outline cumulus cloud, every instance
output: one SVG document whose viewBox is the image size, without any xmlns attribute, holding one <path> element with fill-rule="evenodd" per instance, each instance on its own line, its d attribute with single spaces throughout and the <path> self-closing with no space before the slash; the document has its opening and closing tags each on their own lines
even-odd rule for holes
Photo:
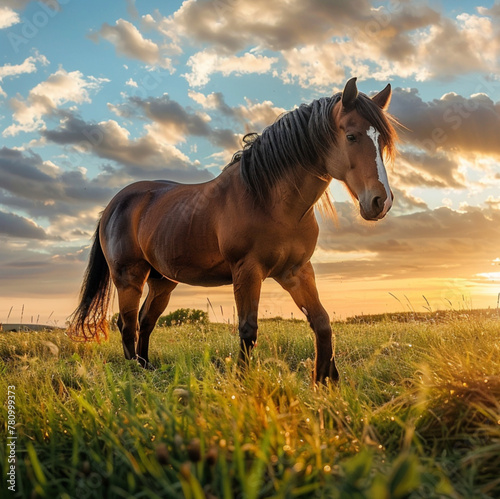
<svg viewBox="0 0 500 499">
<path fill-rule="evenodd" d="M 148 24 L 178 45 L 179 50 L 183 42 L 196 42 L 206 44 L 210 47 L 195 55 L 191 61 L 196 69 L 186 75 L 191 86 L 203 86 L 225 59 L 256 45 L 260 52 L 270 51 L 279 57 L 285 68 L 274 73 L 289 83 L 296 82 L 305 87 L 326 87 L 345 80 L 347 70 L 358 76 L 386 80 L 395 75 L 423 80 L 434 78 L 449 79 L 478 70 L 489 72 L 499 71 L 498 54 L 500 50 L 499 26 L 494 21 L 496 9 L 478 8 L 478 14 L 461 14 L 455 18 L 447 18 L 435 9 L 422 2 L 392 2 L 375 8 L 369 0 L 357 0 L 349 2 L 324 2 L 320 0 L 280 0 L 271 3 L 264 0 L 222 2 L 218 0 L 187 0 L 172 16 L 158 20 L 150 19 Z M 266 65 L 261 65 L 260 71 L 265 71 Z"/>
<path fill-rule="evenodd" d="M 231 107 L 226 103 L 223 94 L 220 92 L 214 92 L 208 95 L 193 90 L 189 90 L 188 93 L 189 97 L 194 101 L 199 104 L 205 109 L 216 110 L 221 112 L 227 115 L 232 115 L 233 111 Z"/>
<path fill-rule="evenodd" d="M 37 53 L 36 55 L 28 57 L 22 63 L 18 64 L 5 64 L 4 66 L 0 66 L 0 83 L 6 78 L 18 77 L 19 75 L 33 73 L 37 71 L 37 67 L 36 63 L 39 63 L 43 65 L 47 65 L 48 61 L 46 57 L 42 55 Z M 7 96 L 0 86 L 0 96 L 6 97 Z"/>
<path fill-rule="evenodd" d="M 260 102 L 246 98 L 245 100 L 246 105 L 241 105 L 235 108 L 234 112 L 241 122 L 245 123 L 246 131 L 251 132 L 256 131 L 261 132 L 265 127 L 274 123 L 279 116 L 286 112 L 285 109 L 274 105 L 271 101 L 267 100 Z"/>
<path fill-rule="evenodd" d="M 147 129 L 144 135 L 136 139 L 131 138 L 128 130 L 121 126 L 114 120 L 109 120 L 97 123 L 89 123 L 76 116 L 69 115 L 61 120 L 59 127 L 53 130 L 45 130 L 41 132 L 43 137 L 56 144 L 72 146 L 81 153 L 92 153 L 99 157 L 116 161 L 129 176 L 129 180 L 136 178 L 169 178 L 174 180 L 195 181 L 207 180 L 212 176 L 207 172 L 199 169 L 191 163 L 188 157 L 173 145 L 156 134 L 148 133 Z"/>
<path fill-rule="evenodd" d="M 395 75 L 421 80 L 451 78 L 474 71 L 497 72 L 500 68 L 498 56 L 500 49 L 500 29 L 495 21 L 495 9 L 478 8 L 476 14 L 462 14 L 450 19 L 423 2 L 393 2 L 377 7 L 368 0 L 355 0 L 348 2 L 325 2 L 321 0 L 279 0 L 275 2 L 234 0 L 186 0 L 175 13 L 167 17 L 147 15 L 141 18 L 141 27 L 162 36 L 163 41 L 159 43 L 144 37 L 136 26 L 123 19 L 118 19 L 113 27 L 106 23 L 90 37 L 95 40 L 104 39 L 113 44 L 121 55 L 174 71 L 173 62 L 167 55 L 182 53 L 186 44 L 205 47 L 187 60 L 188 71 L 183 75 L 191 87 L 205 86 L 215 73 L 228 74 L 268 73 L 281 78 L 286 83 L 297 83 L 303 87 L 328 88 L 341 83 L 351 74 L 386 81 Z"/>
<path fill-rule="evenodd" d="M 445 153 L 441 151 L 432 155 L 426 152 L 416 151 L 403 151 L 398 158 L 397 167 L 393 173 L 399 186 L 413 187 L 448 188 L 462 189 L 466 187 L 467 182 L 458 162 L 455 158 L 451 158 Z"/>
<path fill-rule="evenodd" d="M 283 69 L 280 76 L 284 82 L 290 84 L 297 83 L 302 87 L 314 87 L 327 88 L 332 86 L 332 82 L 344 81 L 346 78 L 346 69 L 348 67 L 345 55 L 339 48 L 343 45 L 330 43 L 331 44 L 313 45 L 309 45 L 301 47 L 295 47 L 282 52 L 285 63 L 285 69 Z M 361 68 L 359 64 L 356 65 L 356 74 L 359 74 Z M 352 68 L 354 64 L 349 64 Z"/>
<path fill-rule="evenodd" d="M 198 87 L 206 85 L 210 80 L 210 76 L 214 73 L 221 73 L 224 77 L 233 74 L 236 76 L 253 73 L 260 74 L 269 72 L 271 68 L 278 60 L 277 58 L 258 55 L 248 52 L 241 56 L 231 55 L 226 56 L 218 53 L 212 49 L 207 49 L 192 55 L 187 62 L 186 65 L 191 68 L 191 72 L 183 75 L 191 86 Z"/>
<path fill-rule="evenodd" d="M 15 11 L 8 7 L 4 6 L 0 6 L 0 29 L 4 29 L 16 24 L 20 22 L 20 17 Z"/>
<path fill-rule="evenodd" d="M 500 103 L 494 103 L 485 93 L 478 93 L 466 98 L 455 93 L 447 93 L 440 98 L 427 102 L 423 101 L 416 89 L 403 90 L 395 89 L 391 103 L 391 111 L 405 127 L 409 128 L 409 133 L 404 133 L 405 139 L 424 151 L 431 153 L 442 150 L 457 150 L 463 152 L 500 155 L 500 144 L 497 131 L 500 124 Z"/>
<path fill-rule="evenodd" d="M 13 111 L 13 118 L 15 123 L 6 128 L 3 133 L 4 136 L 13 136 L 21 132 L 27 132 L 36 130 L 46 126 L 42 116 L 54 113 L 61 105 L 72 102 L 78 104 L 90 101 L 90 92 L 98 90 L 106 80 L 102 78 L 86 77 L 78 70 L 69 72 L 61 68 L 31 90 L 26 99 L 19 96 L 11 99 L 9 103 Z"/>
<path fill-rule="evenodd" d="M 196 1 L 187 0 L 171 18 L 163 20 L 163 32 L 193 38 L 200 42 L 209 43 L 218 49 L 230 53 L 235 53 L 255 44 L 259 39 L 259 46 L 275 51 L 290 49 L 298 45 L 317 44 L 326 40 L 336 33 L 344 33 L 347 26 L 365 19 L 371 8 L 370 2 L 366 0 L 354 0 L 348 3 L 342 2 L 325 2 L 320 0 L 296 1 L 280 0 L 273 2 L 258 0 L 251 2 L 236 0 L 228 2 L 209 0 Z"/>
<path fill-rule="evenodd" d="M 286 66 L 281 76 L 286 82 L 297 82 L 304 87 L 325 86 L 330 81 L 344 80 L 346 69 L 360 77 L 386 81 L 395 75 L 422 81 L 433 79 L 450 80 L 457 76 L 478 71 L 492 72 L 499 69 L 498 56 L 500 49 L 497 29 L 490 18 L 462 14 L 456 20 L 446 19 L 429 7 L 411 5 L 407 3 L 396 13 L 386 12 L 385 17 L 380 17 L 384 12 L 384 8 L 375 11 L 372 18 L 349 26 L 342 37 L 335 36 L 330 40 L 321 44 L 308 44 L 283 51 Z M 315 74 L 316 67 L 321 74 Z"/>
<path fill-rule="evenodd" d="M 209 117 L 200 113 L 190 112 L 177 102 L 173 100 L 165 93 L 162 97 L 143 99 L 136 97 L 132 97 L 129 102 L 134 106 L 140 109 L 150 119 L 162 125 L 162 129 L 165 135 L 166 140 L 176 143 L 185 141 L 188 135 L 202 136 L 206 136 L 210 134 Z"/>
<path fill-rule="evenodd" d="M 52 224 L 47 233 L 67 238 L 66 234 L 78 226 L 87 228 L 94 223 L 99 209 L 117 191 L 114 187 L 106 184 L 105 175 L 90 180 L 83 169 L 77 168 L 69 171 L 59 167 L 50 161 L 43 161 L 40 155 L 29 151 L 22 151 L 3 147 L 0 151 L 0 204 L 10 211 L 20 211 L 28 214 L 32 218 L 48 220 Z"/>
<path fill-rule="evenodd" d="M 492 101 L 484 91 L 491 88 L 492 83 L 485 80 L 478 81 L 477 92 L 467 98 L 452 92 L 430 101 L 423 100 L 416 89 L 394 89 L 390 108 L 391 112 L 406 129 L 399 130 L 402 138 L 399 148 L 400 152 L 392 175 L 397 186 L 403 188 L 416 187 L 446 189 L 463 189 L 471 187 L 471 182 L 467 175 L 467 165 L 483 172 L 491 177 L 492 165 L 500 155 L 500 145 L 496 132 L 500 124 L 500 103 Z"/>
<path fill-rule="evenodd" d="M 108 41 L 114 45 L 118 54 L 129 58 L 139 60 L 150 65 L 157 65 L 164 68 L 172 70 L 172 61 L 163 55 L 158 45 L 151 40 L 144 38 L 136 26 L 126 20 L 118 19 L 113 27 L 105 22 L 98 32 L 90 35 L 91 39 L 98 41 L 100 37 Z"/>
<path fill-rule="evenodd" d="M 0 209 L 0 234 L 10 236 L 16 238 L 40 239 L 42 240 L 49 238 L 44 229 L 31 220 L 13 213 L 5 212 Z"/>
<path fill-rule="evenodd" d="M 454 21 L 450 20 L 442 20 L 440 24 L 432 27 L 421 49 L 421 55 L 425 63 L 422 69 L 423 80 L 434 78 L 444 80 L 449 80 L 458 75 L 469 74 L 475 71 L 494 72 L 498 70 L 498 54 L 500 47 L 498 40 L 498 28 L 493 25 L 491 18 L 463 14 Z M 440 46 L 440 50 L 434 50 L 435 46 Z"/>
<path fill-rule="evenodd" d="M 167 93 L 160 97 L 151 97 L 147 98 L 131 97 L 125 103 L 118 105 L 108 105 L 113 112 L 122 117 L 139 117 L 153 122 L 144 126 L 149 136 L 160 142 L 166 141 L 171 144 L 183 143 L 191 136 L 204 137 L 216 146 L 226 148 L 234 152 L 239 145 L 237 136 L 233 131 L 223 128 L 213 128 L 210 123 L 212 118 L 204 112 L 199 112 L 183 106 L 171 98 Z"/>
<path fill-rule="evenodd" d="M 477 7 L 478 12 L 482 15 L 491 16 L 495 18 L 500 18 L 500 3 L 496 2 L 491 8 L 480 7 L 482 6 Z"/>
<path fill-rule="evenodd" d="M 192 100 L 199 104 L 206 110 L 214 110 L 222 114 L 223 116 L 231 118 L 239 122 L 239 124 L 244 126 L 246 132 L 260 132 L 267 126 L 273 123 L 282 114 L 287 111 L 285 109 L 274 105 L 272 101 L 266 100 L 261 102 L 245 98 L 245 103 L 232 107 L 227 104 L 222 93 L 216 92 L 206 95 L 202 93 L 190 90 L 188 94 Z"/>
<path fill-rule="evenodd" d="M 27 58 L 20 64 L 5 64 L 4 66 L 0 66 L 0 79 L 7 77 L 14 77 L 23 74 L 32 73 L 37 71 L 36 63 L 39 62 L 43 65 L 48 64 L 48 60 L 45 56 L 38 54 L 34 55 Z"/>
</svg>

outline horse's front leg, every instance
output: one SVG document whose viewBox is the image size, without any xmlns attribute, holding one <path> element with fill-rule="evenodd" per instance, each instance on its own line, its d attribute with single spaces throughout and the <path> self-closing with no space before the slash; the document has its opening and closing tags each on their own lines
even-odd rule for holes
<svg viewBox="0 0 500 499">
<path fill-rule="evenodd" d="M 257 340 L 258 320 L 257 322 L 259 300 L 263 276 L 259 265 L 248 262 L 240 262 L 232 268 L 233 285 L 235 300 L 238 314 L 240 343 L 239 363 L 241 367 L 246 367 L 249 362 L 251 351 Z"/>
<path fill-rule="evenodd" d="M 275 279 L 284 289 L 288 291 L 296 304 L 306 316 L 310 325 L 314 332 L 315 336 L 315 348 L 316 354 L 313 378 L 313 383 L 325 383 L 328 377 L 331 381 L 338 381 L 339 375 L 335 365 L 332 342 L 332 331 L 328 314 L 320 302 L 316 286 L 314 271 L 310 262 L 297 269 L 292 270 L 283 275 Z"/>
</svg>

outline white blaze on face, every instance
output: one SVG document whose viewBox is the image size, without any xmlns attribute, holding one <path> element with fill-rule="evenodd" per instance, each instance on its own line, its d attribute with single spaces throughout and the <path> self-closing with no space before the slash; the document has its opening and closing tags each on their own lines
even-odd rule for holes
<svg viewBox="0 0 500 499">
<path fill-rule="evenodd" d="M 375 146 L 376 152 L 376 162 L 378 175 L 378 179 L 384 187 L 386 192 L 386 199 L 384 203 L 384 207 L 382 212 L 379 216 L 381 219 L 388 211 L 392 205 L 392 195 L 390 190 L 388 178 L 380 151 L 379 140 L 380 132 L 372 126 L 367 130 L 367 135 L 373 142 Z"/>
</svg>

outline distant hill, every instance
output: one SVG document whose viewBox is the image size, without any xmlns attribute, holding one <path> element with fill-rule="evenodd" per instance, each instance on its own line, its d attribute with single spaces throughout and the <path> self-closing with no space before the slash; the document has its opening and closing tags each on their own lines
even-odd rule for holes
<svg viewBox="0 0 500 499">
<path fill-rule="evenodd" d="M 495 318 L 500 319 L 500 310 L 488 308 L 489 309 L 454 310 L 440 310 L 429 312 L 415 312 L 411 311 L 403 312 L 379 314 L 355 315 L 346 319 L 345 322 L 350 323 L 375 323 L 384 321 L 397 322 L 440 322 L 452 319 L 461 318 Z"/>
<path fill-rule="evenodd" d="M 0 332 L 30 332 L 47 331 L 51 331 L 59 328 L 49 325 L 31 324 L 13 324 L 15 323 L 7 324 L 0 324 Z"/>
</svg>

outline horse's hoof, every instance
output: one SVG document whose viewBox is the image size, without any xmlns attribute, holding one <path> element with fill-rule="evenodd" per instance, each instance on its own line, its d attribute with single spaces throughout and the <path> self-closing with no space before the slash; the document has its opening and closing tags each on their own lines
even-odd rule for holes
<svg viewBox="0 0 500 499">
<path fill-rule="evenodd" d="M 138 355 L 137 355 L 131 360 L 135 360 L 139 365 L 145 369 L 150 370 L 156 370 L 156 369 L 153 364 L 152 364 L 147 360 L 143 358 Z"/>
</svg>

